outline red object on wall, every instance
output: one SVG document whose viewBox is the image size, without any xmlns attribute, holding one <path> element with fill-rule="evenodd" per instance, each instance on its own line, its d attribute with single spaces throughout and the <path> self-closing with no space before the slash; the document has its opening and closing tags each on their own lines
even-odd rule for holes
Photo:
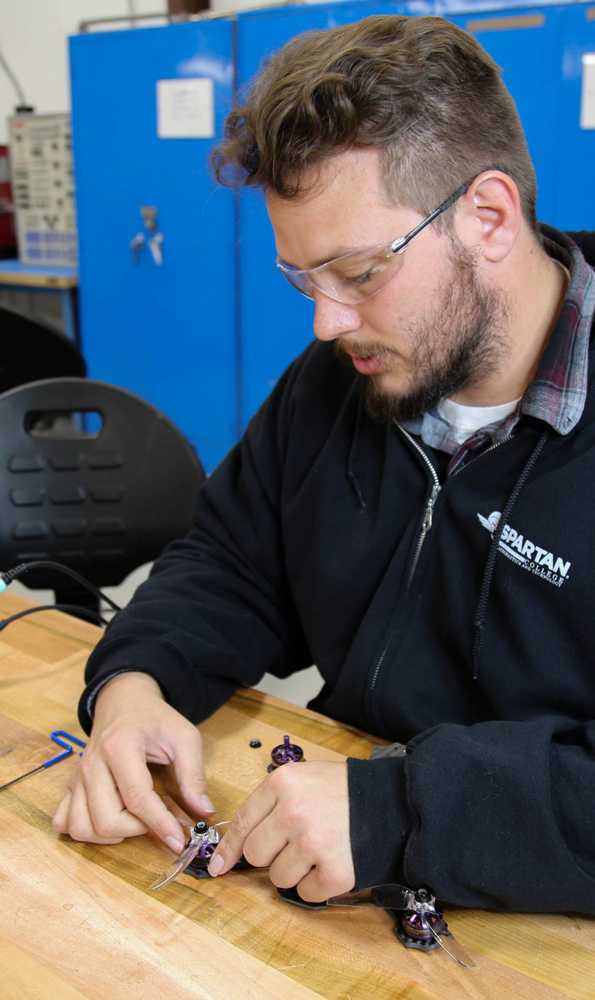
<svg viewBox="0 0 595 1000">
<path fill-rule="evenodd" d="M 14 208 L 12 196 L 12 188 L 9 177 L 8 147 L 0 144 L 0 258 L 17 257 L 16 236 L 14 222 Z"/>
</svg>

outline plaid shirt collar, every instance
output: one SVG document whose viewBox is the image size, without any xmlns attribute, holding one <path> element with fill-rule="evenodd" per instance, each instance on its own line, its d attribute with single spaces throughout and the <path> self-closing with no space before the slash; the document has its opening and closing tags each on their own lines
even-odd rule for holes
<svg viewBox="0 0 595 1000">
<path fill-rule="evenodd" d="M 516 410 L 504 420 L 480 429 L 461 445 L 453 437 L 450 426 L 436 409 L 425 413 L 422 417 L 403 425 L 409 432 L 421 436 L 423 442 L 430 447 L 446 452 L 452 456 L 448 468 L 449 475 L 464 463 L 470 452 L 476 453 L 509 437 L 523 415 L 534 417 L 548 424 L 559 434 L 566 435 L 572 431 L 582 416 L 586 400 L 588 380 L 588 357 L 591 329 L 595 312 L 595 273 L 588 265 L 578 247 L 562 233 L 546 225 L 540 225 L 546 252 L 570 271 L 571 278 L 556 326 L 542 355 L 535 378 L 528 387 Z"/>
</svg>

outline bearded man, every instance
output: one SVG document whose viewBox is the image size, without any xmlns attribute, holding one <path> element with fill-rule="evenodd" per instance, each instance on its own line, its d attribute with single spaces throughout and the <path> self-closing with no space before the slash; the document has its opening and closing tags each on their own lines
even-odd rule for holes
<svg viewBox="0 0 595 1000">
<path fill-rule="evenodd" d="M 153 789 L 146 762 L 174 763 L 183 802 L 195 815 L 209 812 L 197 724 L 221 705 L 238 685 L 255 685 L 266 670 L 281 677 L 316 662 L 325 683 L 312 708 L 389 740 L 391 750 L 371 760 L 303 763 L 274 771 L 246 800 L 210 862 L 211 875 L 227 872 L 243 853 L 254 865 L 269 867 L 271 881 L 311 902 L 386 881 L 430 888 L 443 901 L 464 906 L 595 913 L 595 820 L 583 797 L 595 780 L 595 629 L 592 612 L 595 523 L 595 400 L 589 361 L 595 302 L 595 276 L 573 239 L 535 220 L 535 176 L 516 109 L 494 62 L 473 38 L 441 18 L 384 16 L 296 38 L 269 61 L 243 105 L 230 114 L 214 166 L 219 180 L 262 187 L 276 240 L 278 268 L 297 291 L 313 299 L 315 342 L 289 367 L 237 446 L 203 487 L 192 533 L 169 548 L 90 658 L 79 716 L 91 739 L 79 773 L 55 816 L 55 828 L 78 839 L 110 844 L 151 829 L 176 851 L 182 848 L 183 830 Z M 282 336 L 282 317 L 270 317 L 272 336 Z"/>
</svg>

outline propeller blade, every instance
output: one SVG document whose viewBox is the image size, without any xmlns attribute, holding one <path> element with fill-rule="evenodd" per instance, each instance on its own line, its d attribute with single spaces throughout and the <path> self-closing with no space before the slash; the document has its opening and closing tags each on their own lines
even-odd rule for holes
<svg viewBox="0 0 595 1000">
<path fill-rule="evenodd" d="M 446 944 L 444 938 L 439 934 L 429 921 L 422 918 L 422 926 L 430 930 L 434 938 L 441 948 L 458 964 L 465 968 L 477 968 L 476 964 L 463 947 L 458 942 L 450 931 Z"/>
<path fill-rule="evenodd" d="M 201 845 L 201 838 L 191 838 L 191 839 L 168 872 L 150 886 L 151 890 L 159 890 L 171 882 L 188 867 L 197 855 Z"/>
</svg>

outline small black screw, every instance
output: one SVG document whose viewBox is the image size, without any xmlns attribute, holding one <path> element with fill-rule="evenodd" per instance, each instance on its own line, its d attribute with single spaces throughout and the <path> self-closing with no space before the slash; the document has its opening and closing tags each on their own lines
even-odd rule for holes
<svg viewBox="0 0 595 1000">
<path fill-rule="evenodd" d="M 254 739 L 250 740 L 249 745 L 252 748 L 259 748 L 262 746 L 262 742 L 258 739 Z"/>
</svg>

